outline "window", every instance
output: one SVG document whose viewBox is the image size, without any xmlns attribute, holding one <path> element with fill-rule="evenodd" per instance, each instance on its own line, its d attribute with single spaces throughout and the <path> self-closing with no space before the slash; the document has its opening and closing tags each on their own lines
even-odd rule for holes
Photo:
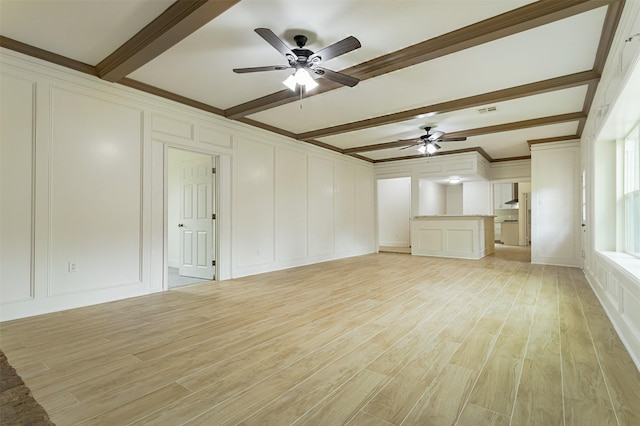
<svg viewBox="0 0 640 426">
<path fill-rule="evenodd" d="M 626 252 L 635 256 L 640 257 L 640 124 L 638 124 L 624 140 L 623 175 L 624 232 L 625 238 L 624 246 Z"/>
</svg>

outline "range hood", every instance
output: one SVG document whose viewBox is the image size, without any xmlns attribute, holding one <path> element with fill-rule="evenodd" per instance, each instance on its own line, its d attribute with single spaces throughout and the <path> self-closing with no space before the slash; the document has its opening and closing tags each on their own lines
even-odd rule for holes
<svg viewBox="0 0 640 426">
<path fill-rule="evenodd" d="M 510 205 L 518 204 L 519 203 L 518 196 L 518 183 L 514 183 L 513 185 L 512 183 L 512 199 L 509 201 L 505 202 L 505 204 Z"/>
</svg>

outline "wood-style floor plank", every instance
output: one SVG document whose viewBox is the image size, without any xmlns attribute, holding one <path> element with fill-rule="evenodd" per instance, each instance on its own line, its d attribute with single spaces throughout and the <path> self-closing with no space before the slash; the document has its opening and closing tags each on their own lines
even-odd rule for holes
<svg viewBox="0 0 640 426">
<path fill-rule="evenodd" d="M 0 323 L 0 347 L 57 425 L 87 424 L 190 425 L 239 425 L 338 424 L 383 426 L 396 425 L 491 425 L 612 424 L 622 426 L 640 424 L 640 374 L 579 269 L 529 264 L 529 249 L 498 246 L 496 253 L 481 260 L 431 258 L 395 253 L 372 254 L 217 283 L 206 283 L 157 294 L 13 321 Z"/>
</svg>

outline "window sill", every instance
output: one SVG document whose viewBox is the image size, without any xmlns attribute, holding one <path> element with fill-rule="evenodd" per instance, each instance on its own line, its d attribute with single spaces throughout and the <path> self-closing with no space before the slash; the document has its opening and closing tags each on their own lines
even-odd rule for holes
<svg viewBox="0 0 640 426">
<path fill-rule="evenodd" d="M 640 283 L 640 259 L 625 253 L 616 252 L 608 251 L 601 251 L 597 252 L 631 276 L 631 278 Z"/>
</svg>

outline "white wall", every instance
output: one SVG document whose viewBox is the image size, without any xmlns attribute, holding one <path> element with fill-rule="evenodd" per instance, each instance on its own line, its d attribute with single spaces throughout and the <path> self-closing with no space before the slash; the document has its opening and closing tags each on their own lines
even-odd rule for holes
<svg viewBox="0 0 640 426">
<path fill-rule="evenodd" d="M 471 182 L 464 182 L 462 186 L 463 190 L 462 200 L 463 202 L 463 214 L 468 215 L 493 215 L 493 210 L 491 204 L 491 183 L 488 181 L 473 181 Z"/>
<path fill-rule="evenodd" d="M 422 216 L 435 215 L 441 215 L 446 214 L 447 208 L 447 192 L 445 186 L 433 181 L 426 179 L 419 179 L 418 215 Z"/>
<path fill-rule="evenodd" d="M 380 246 L 406 247 L 410 247 L 410 224 L 409 220 L 411 216 L 411 178 L 406 177 L 402 178 L 379 179 L 377 182 L 378 192 L 378 238 Z"/>
<path fill-rule="evenodd" d="M 519 160 L 491 163 L 489 169 L 489 177 L 492 181 L 501 182 L 513 182 L 530 181 L 531 177 L 531 160 L 527 159 L 525 160 Z"/>
<path fill-rule="evenodd" d="M 453 215 L 463 215 L 463 188 L 462 184 L 456 184 L 454 185 L 445 185 L 446 189 L 446 214 Z"/>
<path fill-rule="evenodd" d="M 373 165 L 228 120 L 2 49 L 0 53 L 2 93 L 0 259 L 2 263 L 0 290 L 2 298 L 0 321 L 161 291 L 169 258 L 166 202 L 169 190 L 164 172 L 168 162 L 168 147 L 188 149 L 219 157 L 219 278 L 225 279 L 376 251 Z M 69 262 L 77 264 L 76 272 L 69 272 Z"/>
<path fill-rule="evenodd" d="M 527 225 L 526 221 L 527 207 L 530 209 L 531 199 L 530 197 L 529 202 L 529 206 L 525 205 L 525 193 L 531 193 L 531 182 L 519 182 L 518 186 L 519 208 L 518 214 L 519 224 L 519 245 L 524 246 L 528 245 L 527 236 L 527 231 L 526 229 Z"/>
<path fill-rule="evenodd" d="M 580 226 L 581 187 L 580 182 L 580 145 L 575 142 L 547 143 L 532 146 L 532 234 L 531 253 L 532 263 L 580 267 L 581 263 Z"/>
</svg>

